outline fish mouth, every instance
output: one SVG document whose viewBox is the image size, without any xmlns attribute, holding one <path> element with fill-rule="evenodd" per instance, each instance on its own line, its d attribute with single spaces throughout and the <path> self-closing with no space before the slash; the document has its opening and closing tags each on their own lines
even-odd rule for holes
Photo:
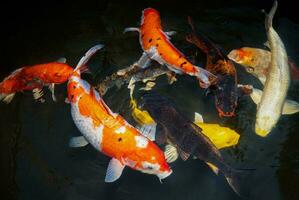
<svg viewBox="0 0 299 200">
<path fill-rule="evenodd" d="M 171 170 L 167 171 L 157 174 L 157 175 L 160 180 L 167 178 L 170 174 L 171 175 L 173 171 L 170 169 Z"/>
<path fill-rule="evenodd" d="M 256 127 L 255 130 L 256 134 L 262 137 L 266 137 L 269 133 L 270 131 L 260 128 Z"/>
</svg>

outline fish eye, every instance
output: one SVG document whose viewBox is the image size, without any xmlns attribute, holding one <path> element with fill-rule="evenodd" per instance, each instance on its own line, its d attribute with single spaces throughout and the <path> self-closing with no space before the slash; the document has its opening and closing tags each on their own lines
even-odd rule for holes
<svg viewBox="0 0 299 200">
<path fill-rule="evenodd" d="M 58 73 L 53 74 L 57 77 L 61 77 L 61 75 L 62 74 Z"/>
<path fill-rule="evenodd" d="M 254 72 L 254 68 L 249 66 L 249 67 L 246 68 L 248 72 Z"/>
<path fill-rule="evenodd" d="M 147 169 L 152 170 L 153 170 L 153 167 L 152 166 L 148 166 Z"/>
</svg>

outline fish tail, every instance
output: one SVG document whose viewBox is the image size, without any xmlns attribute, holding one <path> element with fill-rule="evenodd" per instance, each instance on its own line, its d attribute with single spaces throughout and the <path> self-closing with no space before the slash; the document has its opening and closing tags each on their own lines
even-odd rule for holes
<svg viewBox="0 0 299 200">
<path fill-rule="evenodd" d="M 252 172 L 257 169 L 236 169 L 228 168 L 228 170 L 224 171 L 224 175 L 228 183 L 234 192 L 240 196 L 244 197 L 248 196 L 248 192 L 249 192 L 246 187 L 241 188 L 241 184 L 242 184 L 244 180 L 248 179 L 249 176 L 252 175 Z"/>
<path fill-rule="evenodd" d="M 96 45 L 89 49 L 82 58 L 81 58 L 74 71 L 80 74 L 81 73 L 88 71 L 87 63 L 94 54 L 99 50 L 105 46 L 103 45 L 100 44 Z"/>
<path fill-rule="evenodd" d="M 265 26 L 266 30 L 269 30 L 272 26 L 272 24 L 273 18 L 277 9 L 278 2 L 276 1 L 278 0 L 275 0 L 271 9 L 269 13 L 267 15 L 265 12 Z"/>
<path fill-rule="evenodd" d="M 210 72 L 200 67 L 197 67 L 197 71 L 195 75 L 199 80 L 200 82 L 200 86 L 203 88 L 207 88 L 211 85 L 216 83 L 217 79 L 217 76 L 216 76 Z"/>
<path fill-rule="evenodd" d="M 192 30 L 192 32 L 186 36 L 186 40 L 190 43 L 195 45 L 202 51 L 207 54 L 209 54 L 210 50 L 212 49 L 211 45 L 212 45 L 210 40 L 203 35 L 201 34 L 197 31 L 196 30 L 192 20 L 190 16 L 188 16 L 188 22 Z"/>
</svg>

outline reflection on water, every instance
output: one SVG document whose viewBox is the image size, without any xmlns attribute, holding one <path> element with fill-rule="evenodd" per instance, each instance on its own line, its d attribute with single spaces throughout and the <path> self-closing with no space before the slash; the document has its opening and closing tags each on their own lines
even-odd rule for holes
<svg viewBox="0 0 299 200">
<path fill-rule="evenodd" d="M 56 92 L 58 103 L 52 102 L 48 91 L 46 97 L 47 101 L 43 104 L 35 103 L 29 93 L 19 94 L 10 105 L 0 104 L 1 116 L 1 154 L 5 162 L 9 191 L 20 199 L 167 199 L 239 199 L 228 186 L 224 178 L 215 176 L 201 161 L 191 159 L 186 162 L 179 161 L 171 165 L 175 172 L 161 184 L 156 177 L 126 169 L 117 183 L 105 184 L 104 179 L 109 159 L 89 146 L 79 149 L 71 149 L 67 146 L 69 138 L 80 134 L 72 122 L 69 105 L 64 104 L 65 85 L 57 88 Z M 108 2 L 84 7 L 85 12 L 80 12 L 75 5 L 69 7 L 64 17 L 33 19 L 23 25 L 16 27 L 5 43 L 9 52 L 5 63 L 9 67 L 0 73 L 1 79 L 16 67 L 55 60 L 62 56 L 66 57 L 69 63 L 74 65 L 87 49 L 97 43 L 105 43 L 106 49 L 97 54 L 90 64 L 94 75 L 86 75 L 90 79 L 96 78 L 94 83 L 98 82 L 111 73 L 133 62 L 142 54 L 137 35 L 133 33 L 122 35 L 123 27 L 138 25 L 142 8 L 150 4 L 137 4 L 125 10 L 123 4 Z M 207 122 L 224 124 L 233 128 L 241 135 L 240 142 L 235 148 L 221 150 L 223 155 L 228 162 L 237 168 L 257 168 L 257 170 L 249 173 L 242 187 L 248 188 L 250 199 L 295 199 L 299 182 L 299 154 L 297 144 L 298 139 L 299 115 L 283 116 L 270 136 L 265 139 L 256 136 L 253 131 L 256 108 L 250 98 L 245 97 L 240 99 L 236 119 L 218 119 L 211 96 L 205 96 L 204 91 L 198 88 L 197 81 L 188 76 L 179 76 L 176 84 L 168 85 L 165 77 L 159 77 L 155 90 L 173 99 L 181 110 L 191 119 L 195 111 L 201 113 Z M 224 48 L 227 53 L 232 49 L 243 46 L 261 47 L 266 39 L 264 28 L 264 16 L 258 9 L 246 6 L 225 8 L 223 4 L 218 7 L 204 7 L 195 2 L 191 12 L 188 5 L 173 8 L 153 2 L 161 12 L 165 30 L 174 30 L 178 32 L 172 39 L 175 45 L 184 48 L 188 45 L 183 39 L 188 30 L 186 15 L 192 16 L 198 28 Z M 275 26 L 286 46 L 289 56 L 297 63 L 299 26 L 286 19 L 276 19 Z M 124 85 L 121 89 L 113 88 L 103 97 L 113 111 L 120 113 L 129 121 L 133 122 L 129 112 L 129 96 L 128 91 Z M 238 67 L 239 82 L 246 84 L 252 84 L 256 87 L 261 87 L 257 80 Z M 298 83 L 292 83 L 288 98 L 299 101 Z M 20 48 L 14 49 L 10 44 L 18 44 Z M 137 100 L 141 94 L 136 93 Z"/>
</svg>

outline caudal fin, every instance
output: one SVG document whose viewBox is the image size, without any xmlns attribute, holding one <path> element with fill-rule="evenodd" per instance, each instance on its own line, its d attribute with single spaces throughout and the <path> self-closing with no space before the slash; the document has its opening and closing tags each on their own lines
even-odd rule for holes
<svg viewBox="0 0 299 200">
<path fill-rule="evenodd" d="M 87 65 L 87 63 L 94 54 L 99 50 L 104 47 L 104 45 L 99 44 L 95 46 L 94 46 L 87 51 L 85 55 L 81 58 L 74 71 L 78 73 L 82 73 L 88 70 L 86 63 Z"/>
<path fill-rule="evenodd" d="M 198 69 L 196 74 L 194 75 L 199 79 L 200 83 L 200 87 L 204 88 L 208 88 L 211 85 L 215 84 L 217 81 L 217 76 L 216 76 L 210 72 L 200 67 L 197 67 L 197 69 Z"/>
<path fill-rule="evenodd" d="M 254 169 L 244 169 L 240 170 L 234 169 L 230 169 L 230 170 L 224 173 L 224 175 L 228 183 L 235 193 L 239 195 L 240 196 L 244 197 L 248 196 L 248 192 L 249 192 L 248 188 L 244 187 L 241 187 L 241 185 L 246 178 L 248 178 L 248 176 L 252 174 L 252 171 L 256 170 Z"/>
</svg>

